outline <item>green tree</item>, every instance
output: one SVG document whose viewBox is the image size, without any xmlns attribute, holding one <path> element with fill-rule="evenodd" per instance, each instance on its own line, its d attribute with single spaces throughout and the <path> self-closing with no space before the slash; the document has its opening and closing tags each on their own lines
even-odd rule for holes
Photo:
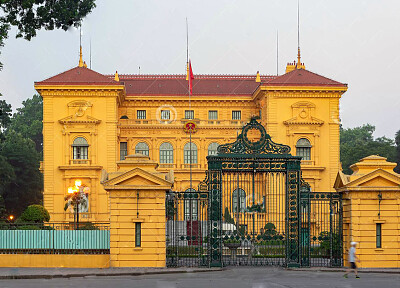
<svg viewBox="0 0 400 288">
<path fill-rule="evenodd" d="M 368 124 L 359 127 L 343 129 L 341 126 L 340 133 L 340 157 L 342 164 L 344 174 L 351 174 L 352 170 L 348 167 L 365 157 L 371 155 L 379 155 L 388 158 L 388 161 L 394 161 L 396 152 L 393 140 L 385 137 L 381 137 L 374 139 L 373 134 L 375 130 L 375 126 Z"/>
<path fill-rule="evenodd" d="M 42 98 L 38 95 L 34 95 L 33 97 L 26 100 L 22 102 L 23 107 L 17 108 L 17 112 L 13 115 L 9 129 L 21 134 L 23 137 L 28 138 L 35 142 L 35 146 L 37 151 L 41 153 L 43 149 L 43 137 L 42 132 L 43 126 L 42 122 L 43 118 L 43 103 Z"/>
<path fill-rule="evenodd" d="M 233 218 L 231 217 L 228 207 L 225 207 L 224 215 L 223 216 L 226 223 L 235 224 L 235 222 Z"/>
<path fill-rule="evenodd" d="M 50 220 L 50 216 L 48 211 L 41 205 L 31 205 L 26 208 L 18 219 L 18 222 L 29 223 L 42 223 L 47 222 Z"/>
<path fill-rule="evenodd" d="M 9 104 L 4 100 L 0 100 L 0 141 L 4 140 L 3 132 L 9 125 L 11 121 L 12 112 L 11 105 Z M 0 96 L 2 96 L 1 93 Z"/>
<path fill-rule="evenodd" d="M 20 215 L 25 208 L 32 204 L 39 204 L 42 199 L 43 179 L 41 172 L 39 170 L 39 162 L 40 156 L 38 152 L 36 151 L 34 142 L 32 140 L 25 138 L 20 134 L 12 130 L 6 132 L 4 141 L 0 146 L 0 155 L 5 158 L 8 164 L 12 167 L 14 174 L 14 179 L 5 185 L 3 189 L 3 195 L 6 210 L 8 214 L 12 214 L 16 216 Z M 8 175 L 12 175 L 7 171 Z"/>
<path fill-rule="evenodd" d="M 95 5 L 95 0 L 20 0 L 0 0 L 0 47 L 4 47 L 4 40 L 8 37 L 8 33 L 11 27 L 15 26 L 17 29 L 16 37 L 28 40 L 36 36 L 37 30 L 44 28 L 47 30 L 61 29 L 66 30 L 72 26 L 78 27 L 82 19 L 94 9 Z M 0 71 L 3 65 L 0 62 Z"/>
<path fill-rule="evenodd" d="M 400 130 L 396 133 L 395 137 L 396 151 L 396 161 L 397 165 L 394 169 L 395 172 L 400 174 Z"/>
</svg>

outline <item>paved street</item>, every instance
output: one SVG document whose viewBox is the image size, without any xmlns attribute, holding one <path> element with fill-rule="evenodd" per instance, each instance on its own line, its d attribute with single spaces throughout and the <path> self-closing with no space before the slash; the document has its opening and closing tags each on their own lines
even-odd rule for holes
<svg viewBox="0 0 400 288">
<path fill-rule="evenodd" d="M 355 279 L 353 274 L 347 279 L 342 278 L 343 272 L 293 271 L 287 271 L 280 268 L 270 268 L 251 267 L 249 268 L 230 268 L 225 271 L 213 272 L 191 273 L 136 276 L 102 276 L 98 277 L 94 276 L 70 278 L 38 279 L 34 279 L 0 280 L 0 287 L 39 287 L 43 288 L 50 287 L 111 287 L 115 288 L 124 287 L 163 287 L 167 288 L 178 287 L 188 287 L 192 288 L 201 287 L 205 287 L 209 288 L 214 287 L 222 288 L 247 287 L 257 288 L 306 287 L 343 287 L 350 288 L 355 287 L 372 288 L 400 288 L 400 274 L 376 273 L 361 273 L 361 279 Z"/>
</svg>

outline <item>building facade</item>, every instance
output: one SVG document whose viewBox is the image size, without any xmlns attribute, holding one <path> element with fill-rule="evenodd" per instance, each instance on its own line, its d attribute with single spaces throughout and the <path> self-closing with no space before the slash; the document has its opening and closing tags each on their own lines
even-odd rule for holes
<svg viewBox="0 0 400 288">
<path fill-rule="evenodd" d="M 293 155 L 303 156 L 302 165 L 303 178 L 310 184 L 313 191 L 333 192 L 333 185 L 340 167 L 339 150 L 339 100 L 347 89 L 346 85 L 306 70 L 303 63 L 288 63 L 285 75 L 276 76 L 248 75 L 194 75 L 192 94 L 189 98 L 188 85 L 185 75 L 103 75 L 90 69 L 80 60 L 79 66 L 35 84 L 35 88 L 43 98 L 44 172 L 44 204 L 51 214 L 51 221 L 73 221 L 73 213 L 64 210 L 66 194 L 83 188 L 89 205 L 81 208 L 81 216 L 88 221 L 109 221 L 109 196 L 101 184 L 107 171 L 118 171 L 120 161 L 130 154 L 143 154 L 159 164 L 158 170 L 164 173 L 174 171 L 174 191 L 185 191 L 195 188 L 204 179 L 207 162 L 206 156 L 217 153 L 218 145 L 234 141 L 241 128 L 253 116 L 258 116 L 262 124 L 275 142 L 289 145 Z"/>
</svg>

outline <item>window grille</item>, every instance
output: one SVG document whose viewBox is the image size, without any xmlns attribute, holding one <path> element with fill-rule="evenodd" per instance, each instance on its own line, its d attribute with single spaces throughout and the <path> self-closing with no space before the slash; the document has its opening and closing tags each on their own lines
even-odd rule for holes
<svg viewBox="0 0 400 288">
<path fill-rule="evenodd" d="M 241 120 L 241 111 L 232 111 L 232 120 Z"/>
<path fill-rule="evenodd" d="M 208 119 L 211 120 L 218 120 L 218 111 L 214 110 L 210 110 L 208 113 Z"/>
<path fill-rule="evenodd" d="M 146 110 L 137 110 L 137 119 L 146 119 Z"/>
<path fill-rule="evenodd" d="M 185 119 L 194 119 L 194 110 L 185 110 Z"/>
</svg>

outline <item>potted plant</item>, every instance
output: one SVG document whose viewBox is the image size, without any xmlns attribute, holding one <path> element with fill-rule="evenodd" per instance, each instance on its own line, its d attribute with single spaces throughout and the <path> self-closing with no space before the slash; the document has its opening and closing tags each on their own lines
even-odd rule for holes
<svg viewBox="0 0 400 288">
<path fill-rule="evenodd" d="M 241 245 L 241 240 L 235 239 L 229 239 L 224 241 L 224 246 L 225 246 L 232 250 L 232 249 L 236 249 L 240 247 Z"/>
</svg>

